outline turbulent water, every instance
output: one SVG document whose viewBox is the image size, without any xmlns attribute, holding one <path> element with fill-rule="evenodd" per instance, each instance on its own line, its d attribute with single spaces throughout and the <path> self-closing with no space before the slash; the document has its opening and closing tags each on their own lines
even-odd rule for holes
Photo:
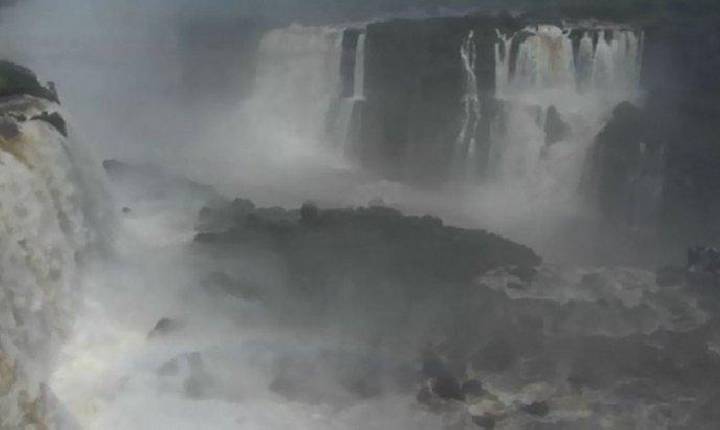
<svg viewBox="0 0 720 430">
<path fill-rule="evenodd" d="M 391 280 L 371 292 L 357 290 L 351 279 L 338 279 L 337 293 L 322 299 L 330 309 L 352 309 L 320 326 L 303 326 L 253 294 L 227 291 L 237 279 L 279 302 L 296 295 L 296 287 L 284 277 L 288 269 L 278 257 L 248 246 L 204 248 L 194 241 L 198 211 L 223 197 L 212 189 L 148 166 L 134 169 L 107 162 L 113 206 L 119 225 L 98 224 L 92 188 L 103 180 L 99 172 L 84 172 L 79 166 L 97 164 L 45 121 L 18 122 L 19 135 L 0 139 L 0 333 L 0 429 L 24 428 L 28 424 L 105 430 L 182 429 L 305 429 L 309 430 L 394 429 L 711 429 L 717 421 L 709 408 L 719 395 L 718 298 L 679 279 L 661 286 L 654 273 L 642 269 L 574 267 L 546 263 L 530 274 L 502 267 L 473 280 L 461 296 L 439 287 L 422 306 L 399 304 L 389 320 L 404 323 L 386 326 L 351 298 L 362 297 L 368 310 L 385 311 L 396 297 Z M 454 188 L 467 206 L 447 207 L 449 199 L 388 181 L 356 183 L 341 175 L 320 179 L 320 188 L 332 188 L 334 205 L 363 204 L 378 197 L 412 210 L 462 218 L 466 209 L 489 225 L 519 218 L 530 231 L 543 225 L 531 221 L 579 210 L 577 193 L 590 145 L 617 103 L 637 99 L 643 34 L 622 28 L 588 29 L 536 26 L 509 35 L 499 34 L 495 50 L 495 112 L 484 108 L 490 101 L 478 89 L 477 33 L 469 32 L 456 51 L 464 91 L 455 139 L 444 143 L 453 149 Z M 361 29 L 354 51 L 353 85 L 343 93 L 343 29 L 295 26 L 269 31 L 259 43 L 254 91 L 231 117 L 240 142 L 259 151 L 240 148 L 237 139 L 223 146 L 229 159 L 218 174 L 231 176 L 257 161 L 266 176 L 247 176 L 257 181 L 290 175 L 285 169 L 319 154 L 348 155 L 359 142 L 356 127 L 366 93 L 365 58 L 373 47 Z M 426 350 L 462 381 L 482 381 L 483 390 L 460 401 L 443 398 L 428 375 Z M 110 254 L 90 259 L 86 252 L 97 227 L 115 232 Z M 478 169 L 479 144 L 474 137 L 481 121 L 491 122 L 489 170 Z M 34 114 L 58 108 L 45 102 L 25 102 L 0 109 Z M 285 190 L 251 183 L 270 204 L 285 204 Z M 285 309 L 315 321 L 314 308 L 284 301 Z M 233 182 L 232 198 L 245 191 Z M 203 141 L 199 153 L 215 147 Z M 248 159 L 236 165 L 237 153 Z"/>
<path fill-rule="evenodd" d="M 639 70 L 641 62 L 641 36 L 630 30 L 608 30 L 608 38 L 604 29 L 594 30 L 597 37 L 595 45 L 591 32 L 551 26 L 537 26 L 509 36 L 500 34 L 496 49 L 496 96 L 500 102 L 500 112 L 493 122 L 489 162 L 490 178 L 506 194 L 529 200 L 529 209 L 537 211 L 545 206 L 562 206 L 567 210 L 577 206 L 578 189 L 586 165 L 588 151 L 615 106 L 622 101 L 635 101 L 639 96 Z M 549 140 L 549 128 L 556 119 L 561 121 L 557 127 L 568 128 Z M 580 39 L 576 47 L 571 36 L 572 31 Z M 550 118 L 548 114 L 552 109 L 554 118 Z"/>
<path fill-rule="evenodd" d="M 2 322 L 0 332 L 0 428 L 23 428 L 34 425 L 40 428 L 55 421 L 58 411 L 53 405 L 53 392 L 47 390 L 46 382 L 54 366 L 58 350 L 71 331 L 73 317 L 81 293 L 79 264 L 94 236 L 89 197 L 93 194 L 92 188 L 87 186 L 78 161 L 86 158 L 87 154 L 76 156 L 81 150 L 73 140 L 66 138 L 49 123 L 41 120 L 19 121 L 18 116 L 33 117 L 44 112 L 59 112 L 59 106 L 30 97 L 7 100 L 2 104 L 3 135 L 0 139 L 0 239 L 2 243 L 0 251 L 0 317 Z"/>
<path fill-rule="evenodd" d="M 315 150 L 327 141 L 325 123 L 331 106 L 339 95 L 340 85 L 340 60 L 342 53 L 342 29 L 294 26 L 289 28 L 270 31 L 262 38 L 258 52 L 256 80 L 252 97 L 245 107 L 255 138 L 265 144 L 272 144 L 284 152 Z"/>
</svg>

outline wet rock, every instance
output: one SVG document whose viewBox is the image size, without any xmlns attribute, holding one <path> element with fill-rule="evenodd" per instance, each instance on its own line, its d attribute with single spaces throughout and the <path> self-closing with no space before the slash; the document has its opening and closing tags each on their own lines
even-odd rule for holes
<svg viewBox="0 0 720 430">
<path fill-rule="evenodd" d="M 152 339 L 169 335 L 178 331 L 183 328 L 183 324 L 179 321 L 174 319 L 168 318 L 161 318 L 156 324 L 154 328 L 150 332 L 148 335 L 148 339 Z"/>
<path fill-rule="evenodd" d="M 310 225 L 314 224 L 317 220 L 319 215 L 319 210 L 316 204 L 311 202 L 307 202 L 302 205 L 300 210 L 301 222 L 306 225 Z"/>
<path fill-rule="evenodd" d="M 433 399 L 433 395 L 429 387 L 425 386 L 423 386 L 418 393 L 416 397 L 417 402 L 425 405 L 429 405 L 431 404 Z"/>
<path fill-rule="evenodd" d="M 497 423 L 506 417 L 507 411 L 505 405 L 497 400 L 491 398 L 489 399 L 485 399 L 468 407 L 468 411 L 472 417 L 472 422 L 478 426 L 487 429 L 494 429 Z"/>
<path fill-rule="evenodd" d="M 57 103 L 59 102 L 56 92 L 41 85 L 36 76 L 31 70 L 8 61 L 0 61 L 0 97 L 7 97 L 23 95 L 27 95 L 42 98 Z"/>
<path fill-rule="evenodd" d="M 64 119 L 58 112 L 54 112 L 50 114 L 47 112 L 43 112 L 39 115 L 34 116 L 30 119 L 35 120 L 43 121 L 51 125 L 61 134 L 66 137 L 68 136 L 68 130 L 67 125 Z"/>
<path fill-rule="evenodd" d="M 545 136 L 545 144 L 550 145 L 562 141 L 570 134 L 570 127 L 562 118 L 554 105 L 551 105 L 548 109 L 544 126 Z"/>
<path fill-rule="evenodd" d="M 460 383 L 456 378 L 450 375 L 446 375 L 431 379 L 431 387 L 432 393 L 441 398 L 447 400 L 456 400 L 461 401 L 465 399 L 465 396 Z"/>
<path fill-rule="evenodd" d="M 537 275 L 537 270 L 535 267 L 527 266 L 517 266 L 508 270 L 508 273 L 518 278 L 525 283 L 529 283 L 533 281 Z"/>
<path fill-rule="evenodd" d="M 547 402 L 543 401 L 537 401 L 539 402 L 534 402 L 527 404 L 521 405 L 521 410 L 531 415 L 542 417 L 546 416 L 550 413 L 550 408 Z"/>
<path fill-rule="evenodd" d="M 517 290 L 523 290 L 527 289 L 527 285 L 521 283 L 513 282 L 508 282 L 507 284 L 507 288 Z"/>
<path fill-rule="evenodd" d="M 495 428 L 496 424 L 496 418 L 490 415 L 484 415 L 480 416 L 473 416 L 472 421 L 475 425 L 485 429 L 491 430 Z"/>
<path fill-rule="evenodd" d="M 485 394 L 485 390 L 481 381 L 477 379 L 472 379 L 465 381 L 462 385 L 462 390 L 463 394 L 467 397 L 479 397 Z"/>
<path fill-rule="evenodd" d="M 15 121 L 5 117 L 0 117 L 0 136 L 4 139 L 15 139 L 20 135 L 20 131 L 18 126 Z"/>
</svg>

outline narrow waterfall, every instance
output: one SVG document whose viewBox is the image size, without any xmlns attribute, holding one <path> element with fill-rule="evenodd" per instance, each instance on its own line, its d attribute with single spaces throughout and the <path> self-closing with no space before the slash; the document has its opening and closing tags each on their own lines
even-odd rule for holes
<svg viewBox="0 0 720 430">
<path fill-rule="evenodd" d="M 366 33 L 361 33 L 358 39 L 356 51 L 356 58 L 354 72 L 354 91 L 353 98 L 360 101 L 364 99 L 365 81 L 365 60 L 366 38 Z"/>
<path fill-rule="evenodd" d="M 459 168 L 465 177 L 469 179 L 474 177 L 477 164 L 477 151 L 476 132 L 481 119 L 481 103 L 479 95 L 477 78 L 475 73 L 477 56 L 474 31 L 470 31 L 463 43 L 460 50 L 460 54 L 463 67 L 464 79 L 463 115 L 460 132 L 455 143 L 454 157 L 455 171 Z"/>
<path fill-rule="evenodd" d="M 341 97 L 338 103 L 338 108 L 333 121 L 331 115 L 329 124 L 330 136 L 333 146 L 340 149 L 343 154 L 348 152 L 357 139 L 357 131 L 361 120 L 362 104 L 365 99 L 365 62 L 366 34 L 363 32 L 358 35 L 355 45 L 355 49 L 354 64 L 352 70 L 352 93 L 346 97 Z"/>
<path fill-rule="evenodd" d="M 588 149 L 606 121 L 614 106 L 623 101 L 634 101 L 638 96 L 642 38 L 632 30 L 618 29 L 596 29 L 586 30 L 542 25 L 525 29 L 509 36 L 499 33 L 495 48 L 496 66 L 496 95 L 499 107 L 496 116 L 490 120 L 491 134 L 488 175 L 493 184 L 526 201 L 552 205 L 571 202 L 575 199 Z"/>
</svg>

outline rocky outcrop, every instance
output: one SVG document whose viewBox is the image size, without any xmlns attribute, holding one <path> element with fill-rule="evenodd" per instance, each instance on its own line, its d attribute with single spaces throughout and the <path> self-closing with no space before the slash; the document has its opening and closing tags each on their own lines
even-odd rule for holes
<svg viewBox="0 0 720 430">
<path fill-rule="evenodd" d="M 58 103 L 59 100 L 53 83 L 46 87 L 42 86 L 38 81 L 36 75 L 28 69 L 8 61 L 0 61 L 0 97 L 23 96 L 32 96 Z"/>
<path fill-rule="evenodd" d="M 645 110 L 648 123 L 649 140 L 665 148 L 666 158 L 661 214 L 663 234 L 687 246 L 698 242 L 713 243 L 720 240 L 720 204 L 720 190 L 717 186 L 720 167 L 720 146 L 716 143 L 720 130 L 720 78 L 716 72 L 720 67 L 720 41 L 716 30 L 720 24 L 720 19 L 709 14 L 700 18 L 696 17 L 660 22 L 647 28 L 644 64 L 643 86 L 648 92 Z"/>
<path fill-rule="evenodd" d="M 435 311 L 445 312 L 446 308 L 421 311 L 423 302 L 430 306 L 437 301 L 457 303 L 473 290 L 472 279 L 493 268 L 506 265 L 529 267 L 537 265 L 541 259 L 530 249 L 485 231 L 464 229 L 444 225 L 441 220 L 433 217 L 405 216 L 395 209 L 383 207 L 337 209 L 320 209 L 310 203 L 299 209 L 257 208 L 248 201 L 238 200 L 228 204 L 202 209 L 195 243 L 199 249 L 216 253 L 221 260 L 256 261 L 253 271 L 272 263 L 273 286 L 267 286 L 269 276 L 237 271 L 231 265 L 223 269 L 228 276 L 215 275 L 204 284 L 209 290 L 249 298 L 276 310 L 277 314 L 300 324 L 321 324 L 338 314 L 349 326 L 363 327 L 361 335 L 382 338 L 400 333 L 400 326 L 415 330 L 414 319 L 432 319 Z M 280 295 L 271 292 L 279 288 L 278 282 L 286 292 Z M 398 328 L 388 332 L 387 327 Z"/>
<path fill-rule="evenodd" d="M 366 54 L 366 102 L 364 106 L 361 139 L 363 143 L 361 156 L 367 166 L 375 168 L 389 177 L 424 184 L 443 182 L 448 177 L 453 148 L 461 129 L 465 75 L 459 52 L 464 40 L 473 32 L 474 51 L 478 92 L 484 96 L 493 93 L 495 86 L 495 45 L 497 29 L 515 31 L 522 25 L 522 21 L 502 16 L 470 16 L 419 20 L 399 20 L 370 24 L 367 28 L 368 50 Z M 476 140 L 487 145 L 489 127 L 486 120 L 476 127 Z M 486 97 L 482 97 L 482 118 L 489 118 L 494 106 Z"/>
<path fill-rule="evenodd" d="M 550 145 L 562 141 L 569 135 L 570 127 L 562 118 L 555 106 L 550 106 L 547 111 L 544 127 L 545 135 L 546 133 L 545 140 L 546 145 Z"/>
<path fill-rule="evenodd" d="M 662 146 L 656 145 L 649 139 L 645 114 L 641 109 L 627 102 L 623 102 L 615 108 L 609 121 L 596 138 L 595 144 L 589 154 L 585 169 L 585 182 L 582 192 L 587 196 L 603 218 L 620 226 L 647 227 L 653 228 L 656 224 L 656 216 L 660 203 L 662 188 L 664 156 Z"/>
</svg>

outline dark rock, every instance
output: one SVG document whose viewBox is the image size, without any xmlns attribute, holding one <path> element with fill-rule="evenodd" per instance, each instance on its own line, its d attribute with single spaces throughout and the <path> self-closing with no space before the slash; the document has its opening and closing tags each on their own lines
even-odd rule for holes
<svg viewBox="0 0 720 430">
<path fill-rule="evenodd" d="M 151 339 L 166 336 L 176 332 L 183 328 L 183 324 L 179 321 L 174 319 L 168 318 L 161 318 L 156 324 L 147 337 Z"/>
<path fill-rule="evenodd" d="M 58 103 L 57 94 L 53 91 L 44 87 L 39 83 L 35 74 L 28 69 L 8 61 L 0 61 L 0 97 L 5 97 L 27 95 L 46 99 Z"/>
<path fill-rule="evenodd" d="M 456 377 L 450 375 L 446 375 L 431 379 L 431 385 L 432 393 L 441 398 L 447 400 L 456 400 L 461 401 L 465 399 L 465 397 L 460 384 Z"/>
<path fill-rule="evenodd" d="M 131 213 L 131 209 L 128 207 L 123 207 L 122 209 L 122 213 L 124 214 L 128 214 Z"/>
<path fill-rule="evenodd" d="M 453 145 L 446 144 L 458 140 L 463 110 L 464 70 L 459 54 L 460 48 L 472 30 L 475 49 L 477 82 L 482 101 L 480 107 L 482 114 L 473 136 L 466 136 L 466 140 L 474 139 L 483 155 L 477 170 L 484 171 L 490 133 L 489 121 L 494 103 L 488 95 L 493 94 L 495 83 L 495 55 L 496 29 L 507 30 L 521 28 L 523 23 L 509 16 L 474 15 L 465 17 L 444 17 L 419 20 L 394 20 L 367 25 L 367 42 L 372 47 L 366 54 L 366 100 L 364 104 L 360 135 L 362 143 L 360 157 L 367 167 L 378 171 L 387 177 L 431 186 L 446 181 L 451 175 Z"/>
<path fill-rule="evenodd" d="M 687 270 L 692 271 L 699 272 L 720 273 L 720 251 L 711 247 L 701 247 L 697 246 L 688 249 Z"/>
<path fill-rule="evenodd" d="M 19 122 L 23 122 L 27 121 L 27 116 L 24 114 L 20 114 L 10 113 L 9 116 L 13 118 L 17 121 Z"/>
<path fill-rule="evenodd" d="M 562 118 L 554 105 L 551 105 L 548 109 L 544 126 L 545 136 L 546 134 L 545 141 L 546 145 L 550 145 L 564 140 L 570 134 L 570 127 Z"/>
<path fill-rule="evenodd" d="M 476 425 L 484 429 L 490 430 L 494 429 L 496 425 L 496 421 L 497 421 L 495 417 L 491 415 L 485 415 L 481 416 L 472 416 L 472 422 Z"/>
<path fill-rule="evenodd" d="M 477 379 L 472 379 L 465 381 L 462 385 L 462 391 L 465 396 L 478 397 L 484 395 L 485 391 L 483 385 L 481 381 Z"/>
<path fill-rule="evenodd" d="M 533 281 L 537 275 L 537 270 L 535 267 L 527 266 L 518 266 L 510 269 L 508 273 L 519 278 L 521 280 L 526 283 L 529 283 Z"/>
<path fill-rule="evenodd" d="M 58 112 L 54 112 L 50 114 L 46 112 L 43 112 L 39 115 L 33 116 L 30 120 L 37 120 L 44 121 L 51 125 L 61 134 L 66 137 L 68 136 L 68 132 L 67 125 L 64 119 Z"/>
<path fill-rule="evenodd" d="M 16 122 L 12 120 L 5 117 L 0 117 L 0 136 L 6 140 L 10 140 L 18 137 L 20 134 L 19 128 Z"/>
<path fill-rule="evenodd" d="M 523 290 L 527 288 L 527 286 L 523 284 L 515 282 L 508 282 L 507 287 L 508 288 L 518 290 Z"/>
<path fill-rule="evenodd" d="M 426 352 L 423 357 L 422 363 L 421 370 L 422 375 L 427 378 L 434 378 L 443 377 L 449 375 L 450 373 L 446 363 L 445 363 L 440 356 L 432 352 Z"/>
<path fill-rule="evenodd" d="M 646 138 L 647 133 L 643 111 L 629 102 L 623 102 L 615 107 L 611 118 L 597 137 L 595 144 L 589 155 L 589 164 L 586 168 L 584 186 L 594 205 L 605 218 L 624 226 L 652 226 L 654 222 L 653 216 L 659 204 L 659 197 L 651 190 L 646 189 L 649 185 L 661 180 L 662 148 L 657 145 L 650 145 L 650 141 Z"/>
<path fill-rule="evenodd" d="M 422 404 L 427 405 L 431 404 L 433 399 L 433 395 L 429 388 L 425 386 L 423 386 L 418 393 L 416 397 L 417 402 Z"/>
<path fill-rule="evenodd" d="M 300 210 L 300 214 L 302 223 L 307 225 L 311 225 L 315 223 L 318 219 L 319 211 L 317 205 L 311 202 L 307 202 L 302 205 Z"/>
<path fill-rule="evenodd" d="M 537 401 L 523 406 L 521 406 L 521 410 L 531 415 L 542 417 L 546 416 L 550 413 L 550 408 L 547 402 L 541 401 Z"/>
</svg>

